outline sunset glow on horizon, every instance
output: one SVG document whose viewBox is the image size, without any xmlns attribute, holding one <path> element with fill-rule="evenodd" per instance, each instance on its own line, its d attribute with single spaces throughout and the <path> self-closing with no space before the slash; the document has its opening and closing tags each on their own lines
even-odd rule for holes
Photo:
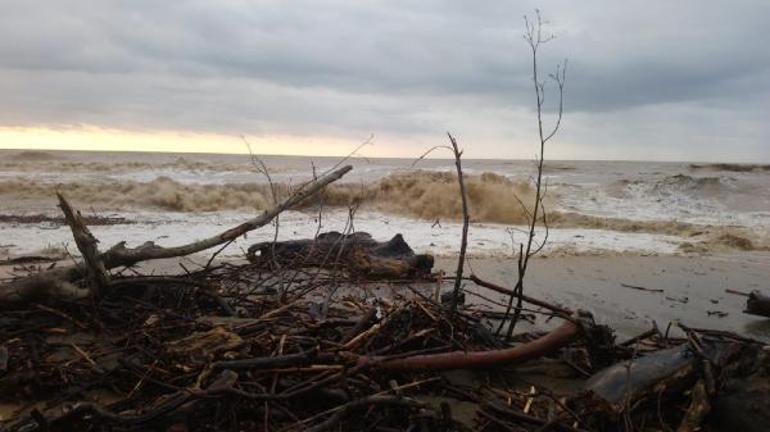
<svg viewBox="0 0 770 432">
<path fill-rule="evenodd" d="M 128 131 L 87 126 L 64 128 L 44 128 L 0 127 L 0 149 L 39 150 L 106 151 L 192 153 L 247 154 L 249 150 L 243 136 L 219 134 L 170 131 Z M 350 140 L 286 135 L 268 135 L 264 136 L 245 136 L 253 152 L 261 154 L 286 155 L 338 156 L 350 153 L 360 142 Z M 389 156 L 381 153 L 388 148 L 368 148 L 366 152 L 374 156 Z"/>
</svg>

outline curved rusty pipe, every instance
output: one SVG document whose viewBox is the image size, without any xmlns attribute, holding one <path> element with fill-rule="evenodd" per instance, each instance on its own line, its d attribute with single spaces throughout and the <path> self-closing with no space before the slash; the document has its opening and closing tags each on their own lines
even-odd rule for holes
<svg viewBox="0 0 770 432">
<path fill-rule="evenodd" d="M 388 360 L 387 357 L 374 357 L 362 356 L 357 359 L 357 365 L 364 365 L 389 370 L 435 370 L 466 369 L 516 363 L 538 358 L 557 350 L 573 341 L 580 332 L 581 328 L 579 324 L 571 321 L 565 321 L 562 325 L 543 336 L 530 342 L 524 343 L 511 348 L 485 351 L 457 351 L 435 354 L 418 355 L 397 359 Z"/>
</svg>

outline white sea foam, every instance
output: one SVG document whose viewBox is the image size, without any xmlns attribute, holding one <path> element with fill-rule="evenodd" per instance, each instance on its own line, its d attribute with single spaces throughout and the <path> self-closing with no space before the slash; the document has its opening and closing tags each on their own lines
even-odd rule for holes
<svg viewBox="0 0 770 432">
<path fill-rule="evenodd" d="M 766 248 L 770 234 L 770 168 L 763 166 L 723 165 L 695 165 L 683 163 L 547 161 L 545 175 L 549 192 L 547 204 L 552 228 L 549 249 L 553 253 L 584 253 L 605 251 L 645 253 L 650 252 L 669 253 L 686 243 L 688 250 L 706 250 L 716 246 Z M 143 234 L 183 238 L 211 232 L 270 204 L 269 189 L 247 156 L 205 155 L 127 154 L 58 152 L 36 155 L 0 151 L 0 214 L 58 213 L 52 191 L 60 188 L 85 212 L 114 211 L 140 223 L 136 225 L 94 228 L 106 235 L 105 243 L 122 238 L 148 240 Z M 416 166 L 424 172 L 416 174 L 412 159 L 351 159 L 355 169 L 325 194 L 331 222 L 347 213 L 339 209 L 356 197 L 365 198 L 356 222 L 359 229 L 369 231 L 380 238 L 399 232 L 414 238 L 409 241 L 446 254 L 457 250 L 459 209 L 452 161 L 425 159 Z M 471 189 L 472 243 L 474 253 L 497 254 L 510 252 L 508 225 L 521 223 L 526 216 L 513 195 L 529 203 L 533 191 L 525 185 L 535 171 L 531 161 L 468 160 L 463 162 Z M 336 165 L 337 158 L 264 157 L 282 193 L 311 177 L 311 161 L 320 173 Z M 66 230 L 44 230 L 34 226 L 2 226 L 3 244 L 24 242 L 7 240 L 32 233 L 41 240 L 35 247 L 67 239 Z M 316 228 L 305 228 L 300 212 L 287 217 L 285 235 L 294 238 L 312 234 Z M 429 226 L 438 218 L 443 228 Z"/>
<path fill-rule="evenodd" d="M 94 226 L 90 229 L 100 241 L 103 249 L 125 240 L 129 246 L 136 246 L 150 240 L 164 246 L 174 246 L 215 235 L 253 216 L 254 213 L 227 211 L 196 214 L 165 212 L 150 212 L 110 214 L 132 220 L 149 221 L 135 224 Z M 604 230 L 568 229 L 551 229 L 544 254 L 632 253 L 637 254 L 674 253 L 682 237 L 639 233 L 622 233 Z M 459 247 L 461 223 L 447 222 L 434 226 L 428 222 L 374 212 L 365 212 L 355 216 L 353 228 L 371 233 L 376 239 L 385 240 L 400 232 L 417 252 L 428 252 L 438 255 L 454 255 Z M 70 252 L 77 253 L 68 227 L 48 224 L 0 224 L 1 247 L 10 255 L 30 254 L 50 246 L 66 247 Z M 481 223 L 470 227 L 468 252 L 472 256 L 507 256 L 512 254 L 512 240 L 517 242 L 524 239 L 524 227 Z M 281 215 L 278 240 L 312 238 L 318 230 L 317 215 L 313 213 L 290 211 Z M 239 256 L 252 243 L 272 240 L 275 233 L 273 224 L 248 234 L 231 245 L 223 252 L 223 256 Z M 321 231 L 345 231 L 349 213 L 340 209 L 323 213 Z"/>
</svg>

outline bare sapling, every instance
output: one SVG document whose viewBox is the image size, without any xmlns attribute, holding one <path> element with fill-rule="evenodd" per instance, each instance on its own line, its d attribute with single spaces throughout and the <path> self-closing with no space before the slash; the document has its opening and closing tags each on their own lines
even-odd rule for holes
<svg viewBox="0 0 770 432">
<path fill-rule="evenodd" d="M 470 219 L 467 201 L 467 195 L 465 187 L 461 160 L 463 151 L 459 149 L 456 139 L 448 131 L 447 133 L 451 146 L 444 145 L 431 148 L 418 158 L 413 164 L 414 165 L 436 149 L 443 148 L 452 152 L 455 162 L 460 192 L 463 218 L 463 222 L 460 248 L 457 267 L 455 276 L 455 280 L 450 303 L 450 311 L 456 312 L 459 297 L 462 286 L 465 258 L 467 246 L 467 239 Z"/>
<path fill-rule="evenodd" d="M 546 145 L 556 134 L 560 128 L 563 112 L 563 98 L 567 64 L 566 60 L 557 65 L 555 72 L 549 75 L 550 79 L 555 83 L 558 96 L 558 107 L 554 124 L 550 130 L 544 129 L 543 122 L 543 114 L 545 99 L 545 81 L 540 81 L 538 66 L 538 53 L 542 45 L 554 39 L 554 35 L 543 35 L 543 26 L 547 23 L 542 20 L 539 10 L 535 10 L 535 18 L 533 22 L 526 16 L 524 17 L 525 27 L 524 39 L 530 47 L 532 59 L 532 81 L 536 98 L 536 112 L 539 148 L 539 152 L 536 163 L 537 169 L 534 181 L 535 195 L 530 209 L 519 201 L 528 217 L 528 228 L 525 242 L 519 244 L 517 268 L 517 280 L 513 293 L 509 298 L 505 314 L 497 330 L 497 335 L 501 332 L 507 322 L 509 323 L 506 334 L 506 339 L 510 339 L 522 310 L 524 280 L 530 259 L 542 250 L 548 240 L 548 223 L 544 200 L 548 186 L 544 183 L 543 174 L 545 157 L 544 153 Z M 543 239 L 535 243 L 539 225 L 544 229 Z M 516 302 L 513 317 L 508 321 L 515 300 Z"/>
</svg>

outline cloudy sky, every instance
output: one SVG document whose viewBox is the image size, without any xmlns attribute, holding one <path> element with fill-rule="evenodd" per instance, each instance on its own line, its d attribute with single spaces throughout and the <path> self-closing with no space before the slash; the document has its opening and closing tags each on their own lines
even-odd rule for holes
<svg viewBox="0 0 770 432">
<path fill-rule="evenodd" d="M 569 58 L 563 129 L 547 150 L 550 158 L 770 161 L 770 4 L 767 0 L 591 1 L 458 1 L 261 0 L 157 1 L 0 0 L 0 148 L 64 148 L 242 152 L 244 134 L 260 153 L 341 155 L 373 133 L 375 143 L 364 151 L 371 156 L 414 156 L 429 146 L 443 142 L 446 130 L 458 135 L 468 157 L 531 158 L 536 152 L 530 53 L 522 38 L 524 15 L 539 7 L 557 38 L 543 47 L 540 60 L 545 74 L 563 58 Z"/>
</svg>

